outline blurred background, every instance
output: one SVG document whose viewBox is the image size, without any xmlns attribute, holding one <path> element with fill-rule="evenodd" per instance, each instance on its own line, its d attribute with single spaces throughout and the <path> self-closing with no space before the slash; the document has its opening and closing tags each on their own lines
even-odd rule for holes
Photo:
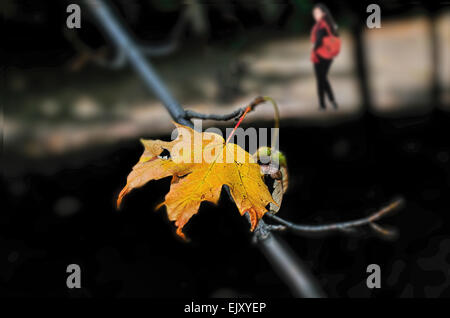
<svg viewBox="0 0 450 318">
<path fill-rule="evenodd" d="M 267 95 L 277 100 L 281 114 L 280 149 L 287 154 L 291 184 L 279 215 L 292 221 L 314 223 L 346 220 L 364 215 L 401 193 L 409 203 L 403 212 L 385 221 L 400 229 L 400 238 L 393 242 L 366 235 L 308 238 L 286 235 L 287 242 L 309 265 L 330 297 L 430 297 L 449 296 L 450 240 L 449 230 L 450 186 L 450 6 L 443 2 L 379 1 L 382 29 L 369 29 L 366 25 L 368 1 L 327 3 L 338 25 L 343 47 L 332 66 L 329 77 L 340 108 L 319 113 L 313 67 L 309 59 L 313 0 L 198 1 L 118 0 L 106 2 L 138 42 L 170 91 L 183 107 L 207 113 L 227 113 L 250 102 L 257 95 Z M 215 297 L 238 296 L 290 296 L 289 291 L 252 243 L 246 222 L 224 194 L 218 208 L 205 203 L 186 228 L 191 244 L 178 241 L 163 211 L 152 211 L 168 191 L 169 180 L 149 184 L 129 195 L 121 211 L 114 210 L 115 199 L 141 152 L 139 137 L 169 139 L 173 127 L 169 114 L 120 55 L 86 7 L 81 2 L 81 29 L 66 28 L 66 6 L 75 1 L 24 1 L 2 0 L 0 7 L 5 23 L 2 71 L 2 211 L 0 215 L 0 294 L 5 295 L 84 297 L 200 296 Z M 272 107 L 264 106 L 249 114 L 243 126 L 272 127 Z M 366 268 L 369 263 L 381 264 L 384 288 L 375 291 L 365 288 Z M 67 290 L 65 267 L 74 262 L 82 267 L 82 290 Z M 219 124 L 208 120 L 204 126 Z"/>
</svg>

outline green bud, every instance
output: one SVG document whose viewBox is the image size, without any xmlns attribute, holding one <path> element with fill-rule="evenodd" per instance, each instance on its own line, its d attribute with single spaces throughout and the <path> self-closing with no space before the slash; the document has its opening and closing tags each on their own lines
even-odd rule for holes
<svg viewBox="0 0 450 318">
<path fill-rule="evenodd" d="M 264 147 L 260 147 L 253 156 L 258 160 L 263 157 L 270 157 L 271 161 L 274 162 L 279 162 L 280 166 L 286 166 L 287 164 L 286 158 L 283 153 L 279 152 L 281 151 L 275 150 L 273 153 L 271 148 L 266 146 Z"/>
</svg>

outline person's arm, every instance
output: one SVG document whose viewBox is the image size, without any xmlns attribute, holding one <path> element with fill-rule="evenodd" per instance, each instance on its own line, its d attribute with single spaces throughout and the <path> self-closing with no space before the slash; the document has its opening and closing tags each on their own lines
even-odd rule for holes
<svg viewBox="0 0 450 318">
<path fill-rule="evenodd" d="M 316 33 L 316 40 L 314 44 L 313 50 L 315 51 L 317 49 L 322 45 L 322 41 L 325 36 L 327 36 L 327 32 L 325 28 L 320 28 Z"/>
</svg>

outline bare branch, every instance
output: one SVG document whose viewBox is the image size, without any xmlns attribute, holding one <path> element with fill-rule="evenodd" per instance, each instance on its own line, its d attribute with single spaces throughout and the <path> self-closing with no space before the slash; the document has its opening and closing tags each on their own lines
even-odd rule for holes
<svg viewBox="0 0 450 318">
<path fill-rule="evenodd" d="M 285 228 L 275 227 L 271 229 L 279 231 L 290 230 L 290 231 L 298 234 L 302 234 L 314 232 L 343 231 L 353 230 L 357 227 L 365 225 L 369 225 L 374 230 L 383 235 L 390 236 L 395 234 L 391 231 L 384 228 L 373 222 L 403 207 L 404 203 L 404 198 L 396 198 L 393 202 L 374 213 L 366 217 L 350 221 L 319 225 L 314 225 L 296 224 L 279 217 L 271 213 L 267 213 L 264 215 L 281 224 Z"/>
<path fill-rule="evenodd" d="M 180 39 L 182 33 L 185 29 L 188 21 L 187 16 L 189 6 L 186 6 L 180 17 L 176 23 L 173 29 L 170 33 L 169 40 L 167 43 L 159 45 L 148 45 L 141 44 L 140 48 L 143 54 L 150 57 L 167 55 L 175 51 L 179 47 Z"/>
<path fill-rule="evenodd" d="M 106 47 L 102 47 L 98 49 L 93 49 L 80 39 L 76 31 L 72 30 L 64 30 L 63 33 L 66 39 L 70 42 L 73 47 L 78 53 L 79 55 L 72 64 L 71 68 L 74 70 L 77 70 L 83 67 L 87 62 L 91 61 L 100 66 L 107 68 L 114 69 L 118 69 L 124 66 L 126 59 L 125 52 L 121 49 L 116 50 L 115 55 L 111 58 L 106 57 L 108 49 Z"/>
<path fill-rule="evenodd" d="M 218 114 L 204 114 L 200 113 L 190 110 L 186 110 L 185 113 L 185 118 L 188 119 L 193 119 L 193 118 L 197 119 L 208 120 L 225 121 L 238 118 L 244 113 L 245 109 L 245 107 L 236 110 L 231 113 L 222 115 Z"/>
<path fill-rule="evenodd" d="M 266 98 L 258 96 L 248 105 L 244 107 L 238 109 L 228 114 L 205 114 L 197 112 L 190 110 L 185 110 L 185 119 L 191 119 L 196 118 L 194 119 L 210 120 L 225 121 L 233 119 L 237 119 L 241 117 L 248 107 L 252 111 L 255 107 L 265 102 Z"/>
<path fill-rule="evenodd" d="M 314 298 L 324 298 L 326 296 L 319 284 L 308 268 L 295 254 L 284 241 L 273 234 L 270 226 L 261 219 L 255 229 L 254 234 L 254 242 L 257 243 L 263 253 L 274 268 L 276 272 L 286 283 L 295 297 Z M 245 215 L 250 223 L 250 218 L 247 212 Z"/>
<path fill-rule="evenodd" d="M 100 66 L 111 69 L 119 69 L 124 67 L 127 61 L 126 51 L 120 46 L 115 46 L 115 51 L 113 57 L 109 58 L 106 55 L 111 48 L 103 47 L 99 49 L 93 49 L 86 44 L 78 35 L 76 31 L 72 31 L 64 30 L 63 33 L 66 38 L 80 55 L 77 59 L 72 68 L 81 68 L 86 62 L 91 61 Z M 170 37 L 166 43 L 157 45 L 151 45 L 142 43 L 137 45 L 143 55 L 152 57 L 157 56 L 162 56 L 167 55 L 175 51 L 179 46 L 180 38 L 182 33 L 185 29 L 187 24 L 187 9 L 185 9 L 176 23 L 173 29 L 170 33 Z"/>
<path fill-rule="evenodd" d="M 389 239 L 394 239 L 397 237 L 398 233 L 398 231 L 394 228 L 389 228 L 383 227 L 378 224 L 374 222 L 370 223 L 369 224 L 369 225 L 373 231 L 374 230 L 377 233 L 381 235 L 383 237 Z"/>
</svg>

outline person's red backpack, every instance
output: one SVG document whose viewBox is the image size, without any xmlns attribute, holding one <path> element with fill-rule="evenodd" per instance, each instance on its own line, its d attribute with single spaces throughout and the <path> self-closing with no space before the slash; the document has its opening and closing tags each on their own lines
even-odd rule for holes
<svg viewBox="0 0 450 318">
<path fill-rule="evenodd" d="M 317 54 L 326 59 L 331 59 L 335 57 L 339 54 L 341 46 L 341 42 L 340 38 L 332 34 L 330 30 L 328 25 L 325 22 L 325 27 L 327 31 L 328 35 L 323 38 L 322 41 L 322 45 L 316 50 Z"/>
</svg>

